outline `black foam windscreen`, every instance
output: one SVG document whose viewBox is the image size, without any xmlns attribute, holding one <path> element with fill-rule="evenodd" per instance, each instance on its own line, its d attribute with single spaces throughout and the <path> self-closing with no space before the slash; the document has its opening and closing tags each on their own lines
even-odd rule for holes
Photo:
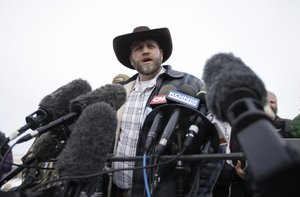
<svg viewBox="0 0 300 197">
<path fill-rule="evenodd" d="M 244 98 L 249 97 L 255 99 L 263 105 L 266 103 L 266 90 L 263 81 L 252 71 L 250 67 L 246 66 L 244 62 L 240 58 L 236 57 L 231 53 L 220 53 L 215 55 L 208 59 L 205 65 L 203 73 L 203 79 L 205 82 L 207 90 L 207 103 L 208 107 L 216 116 L 220 120 L 227 120 L 225 113 L 231 103 L 240 98 Z"/>
<path fill-rule="evenodd" d="M 86 93 L 91 91 L 91 87 L 87 81 L 80 79 L 76 79 L 65 85 L 59 88 L 55 91 L 48 95 L 43 98 L 39 104 L 39 108 L 37 110 L 26 117 L 26 124 L 10 135 L 7 139 L 7 141 L 11 141 L 30 128 L 30 129 L 34 130 L 41 126 L 45 125 L 54 120 L 55 120 L 69 112 L 69 108 L 68 108 L 70 101 L 78 96 Z"/>
<path fill-rule="evenodd" d="M 108 104 L 104 102 L 97 102 L 86 107 L 82 112 L 77 121 L 64 149 L 62 151 L 57 158 L 56 166 L 61 176 L 68 176 L 85 175 L 101 171 L 103 167 L 106 160 L 106 156 L 111 150 L 113 143 L 115 132 L 117 125 L 116 111 Z"/>
<path fill-rule="evenodd" d="M 70 106 L 70 110 L 73 111 L 82 111 L 84 108 L 93 103 L 102 101 L 107 103 L 110 104 L 113 109 L 117 110 L 125 103 L 126 97 L 126 92 L 125 88 L 121 85 L 117 84 L 107 84 L 105 85 L 100 87 L 84 95 L 81 95 L 72 100 Z"/>
<path fill-rule="evenodd" d="M 69 111 L 69 105 L 71 100 L 74 99 L 80 95 L 83 95 L 91 91 L 92 89 L 88 82 L 86 80 L 80 79 L 76 79 L 65 85 L 59 88 L 50 94 L 43 98 L 39 104 L 39 107 L 47 111 L 49 115 L 50 115 L 52 120 L 54 120 L 68 113 Z"/>
</svg>

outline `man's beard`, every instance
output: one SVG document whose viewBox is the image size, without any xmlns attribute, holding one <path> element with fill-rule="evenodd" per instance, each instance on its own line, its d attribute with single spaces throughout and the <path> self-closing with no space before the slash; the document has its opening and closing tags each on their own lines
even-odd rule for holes
<svg viewBox="0 0 300 197">
<path fill-rule="evenodd" d="M 160 70 L 162 62 L 160 62 L 162 61 L 158 58 L 153 61 L 153 64 L 145 66 L 146 65 L 137 65 L 136 69 L 140 74 L 145 75 L 151 75 L 156 73 Z"/>
</svg>

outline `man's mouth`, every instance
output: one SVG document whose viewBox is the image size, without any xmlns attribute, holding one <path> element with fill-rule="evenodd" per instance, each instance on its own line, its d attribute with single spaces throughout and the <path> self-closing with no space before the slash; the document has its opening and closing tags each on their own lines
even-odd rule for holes
<svg viewBox="0 0 300 197">
<path fill-rule="evenodd" d="M 141 61 L 144 63 L 151 62 L 153 60 L 150 58 L 145 58 Z"/>
</svg>

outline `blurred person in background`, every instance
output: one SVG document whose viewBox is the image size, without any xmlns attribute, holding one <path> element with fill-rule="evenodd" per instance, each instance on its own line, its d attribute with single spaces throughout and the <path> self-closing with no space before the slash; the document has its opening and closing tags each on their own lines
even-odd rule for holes
<svg viewBox="0 0 300 197">
<path fill-rule="evenodd" d="M 273 120 L 274 125 L 278 130 L 278 131 L 282 137 L 287 138 L 288 138 L 292 137 L 291 130 L 291 125 L 292 121 L 291 119 L 281 118 L 278 114 L 278 101 L 276 96 L 275 93 L 271 92 L 272 91 L 267 91 L 267 100 L 269 103 L 269 105 L 272 110 L 274 114 L 275 115 L 270 118 L 275 117 L 271 120 Z"/>
<path fill-rule="evenodd" d="M 5 162 L 4 160 L 2 168 L 1 170 L 0 179 L 4 176 L 3 175 L 11 171 L 12 170 L 13 156 L 12 150 L 11 150 L 9 145 L 5 142 L 6 140 L 6 136 L 0 130 L 0 142 L 1 154 L 0 161 L 2 164 L 2 160 L 5 159 Z M 6 154 L 6 157 L 7 158 L 2 158 L 5 156 Z M 8 154 L 7 152 L 9 150 Z"/>
<path fill-rule="evenodd" d="M 115 76 L 112 81 L 113 84 L 121 84 L 128 80 L 130 77 L 128 75 L 124 74 L 119 74 Z"/>
</svg>

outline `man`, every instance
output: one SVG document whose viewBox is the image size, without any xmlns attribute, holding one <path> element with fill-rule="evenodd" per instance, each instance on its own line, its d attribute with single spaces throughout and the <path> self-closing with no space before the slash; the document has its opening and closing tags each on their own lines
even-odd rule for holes
<svg viewBox="0 0 300 197">
<path fill-rule="evenodd" d="M 273 122 L 276 128 L 279 129 L 279 132 L 282 137 L 287 138 L 292 137 L 291 130 L 291 126 L 292 120 L 288 119 L 285 119 L 278 116 L 278 104 L 276 95 L 272 92 L 271 91 L 267 91 L 267 99 L 271 108 L 274 113 L 275 117 L 274 116 Z"/>
<path fill-rule="evenodd" d="M 0 155 L 0 162 L 2 162 L 2 169 L 0 171 L 0 179 L 1 179 L 3 175 L 4 175 L 12 170 L 13 156 L 12 150 L 11 150 L 9 145 L 4 141 L 6 141 L 6 137 L 4 133 L 0 131 L 0 148 L 1 146 Z M 2 160 L 5 155 L 5 161 L 2 161 Z M 9 151 L 8 153 L 6 152 Z"/>
<path fill-rule="evenodd" d="M 115 76 L 112 81 L 113 84 L 121 84 L 128 80 L 130 77 L 128 75 L 124 74 L 119 74 Z"/>
<path fill-rule="evenodd" d="M 154 95 L 158 94 L 163 85 L 170 84 L 177 88 L 183 85 L 190 85 L 197 93 L 204 85 L 203 81 L 192 75 L 182 72 L 174 71 L 169 65 L 161 66 L 171 56 L 172 50 L 172 40 L 168 28 L 150 29 L 145 26 L 139 26 L 134 29 L 132 33 L 127 34 L 116 37 L 113 41 L 113 46 L 117 59 L 125 66 L 130 69 L 135 69 L 138 73 L 130 78 L 123 84 L 127 92 L 127 101 L 118 111 L 119 128 L 116 133 L 116 139 L 114 151 L 115 155 L 120 157 L 127 156 L 135 156 L 140 154 L 144 147 L 141 141 L 148 134 L 141 130 L 145 118 L 149 112 L 150 102 Z M 112 196 L 144 196 L 144 185 L 141 170 L 119 171 L 113 173 Z M 172 178 L 172 171 L 159 183 L 159 188 L 154 192 L 155 196 L 175 196 L 175 191 L 174 178 Z M 131 168 L 137 166 L 137 162 L 114 162 L 112 166 L 114 169 Z"/>
</svg>

